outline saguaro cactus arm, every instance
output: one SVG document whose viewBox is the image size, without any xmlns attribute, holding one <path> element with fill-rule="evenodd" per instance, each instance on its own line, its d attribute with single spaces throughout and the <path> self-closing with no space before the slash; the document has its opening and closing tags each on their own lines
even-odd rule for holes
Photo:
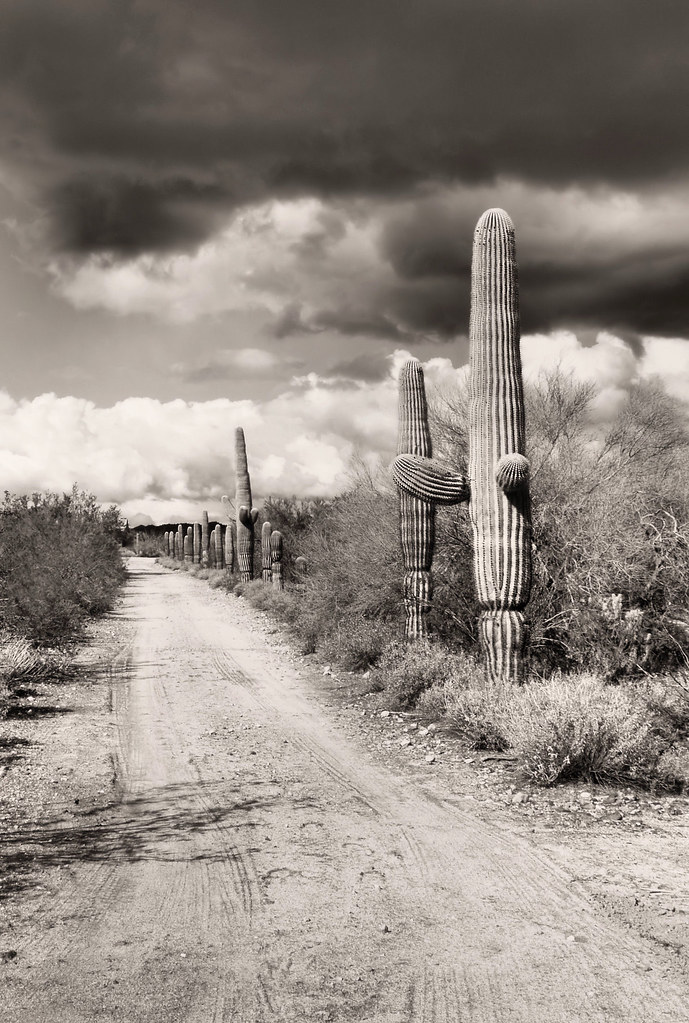
<svg viewBox="0 0 689 1023">
<path fill-rule="evenodd" d="M 392 462 L 392 477 L 398 488 L 415 497 L 434 504 L 455 505 L 469 500 L 470 492 L 468 479 L 464 476 L 446 468 L 432 459 L 412 454 L 400 454 Z"/>
</svg>

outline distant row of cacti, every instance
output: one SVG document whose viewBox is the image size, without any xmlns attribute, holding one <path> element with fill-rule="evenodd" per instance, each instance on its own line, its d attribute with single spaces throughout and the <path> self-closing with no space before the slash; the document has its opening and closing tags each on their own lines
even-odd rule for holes
<svg viewBox="0 0 689 1023">
<path fill-rule="evenodd" d="M 207 513 L 203 512 L 204 524 L 196 523 L 189 525 L 185 531 L 181 523 L 176 530 L 166 531 L 163 536 L 163 546 L 165 555 L 171 558 L 212 568 L 234 571 L 235 565 L 234 552 L 235 548 L 233 528 L 231 524 L 226 526 L 218 523 L 211 532 L 207 532 Z M 263 554 L 263 582 L 271 582 L 281 587 L 282 573 L 282 535 L 278 530 L 270 532 L 270 523 L 265 523 L 263 529 L 264 536 L 268 525 L 267 558 L 264 545 Z M 248 578 L 252 577 L 252 570 L 247 570 Z M 248 554 L 244 554 L 246 558 L 245 564 L 249 561 Z M 242 573 L 242 581 L 245 581 L 245 573 Z M 137 536 L 137 549 L 140 544 Z M 207 537 L 207 546 L 203 545 Z M 276 572 L 275 563 L 279 566 Z"/>
</svg>

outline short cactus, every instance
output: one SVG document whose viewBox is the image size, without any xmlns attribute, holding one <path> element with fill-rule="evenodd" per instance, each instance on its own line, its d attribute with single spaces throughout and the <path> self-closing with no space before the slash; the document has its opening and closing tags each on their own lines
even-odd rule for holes
<svg viewBox="0 0 689 1023">
<path fill-rule="evenodd" d="M 269 521 L 264 521 L 262 526 L 261 537 L 262 573 L 262 580 L 264 584 L 271 584 L 272 580 L 271 540 L 271 525 Z"/>
<path fill-rule="evenodd" d="M 306 558 L 303 556 L 298 556 L 294 562 L 294 566 L 297 577 L 301 580 L 305 579 L 308 574 L 308 567 Z"/>
<path fill-rule="evenodd" d="M 275 589 L 284 589 L 283 560 L 283 538 L 280 531 L 274 530 L 270 535 L 269 542 L 271 561 L 272 584 Z"/>
<path fill-rule="evenodd" d="M 208 567 L 212 569 L 216 567 L 216 554 L 215 531 L 215 526 L 214 529 L 210 531 L 209 537 L 208 558 Z"/>
<path fill-rule="evenodd" d="M 201 536 L 201 558 L 200 562 L 203 567 L 208 567 L 209 563 L 209 526 L 208 513 L 204 510 L 202 513 Z"/>
<path fill-rule="evenodd" d="M 258 510 L 251 508 L 251 489 L 246 450 L 244 430 L 240 427 L 235 430 L 235 453 L 236 499 L 235 504 L 237 512 L 237 555 L 241 581 L 247 582 L 253 579 L 254 544 L 254 527 L 258 517 Z"/>
<path fill-rule="evenodd" d="M 216 569 L 222 569 L 225 567 L 224 544 L 223 529 L 222 525 L 218 523 L 215 528 L 214 533 L 215 565 Z"/>
<path fill-rule="evenodd" d="M 228 523 L 225 529 L 225 566 L 228 572 L 234 572 L 235 550 L 233 527 L 231 522 Z"/>
</svg>

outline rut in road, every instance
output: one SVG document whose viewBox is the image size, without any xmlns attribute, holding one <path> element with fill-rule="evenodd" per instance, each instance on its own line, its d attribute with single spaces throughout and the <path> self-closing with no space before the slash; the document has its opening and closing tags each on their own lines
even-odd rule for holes
<svg viewBox="0 0 689 1023">
<path fill-rule="evenodd" d="M 7 1023 L 42 1021 L 145 1020 L 252 1023 L 333 1019 L 386 1023 L 638 1021 L 682 1020 L 686 1017 L 687 985 L 673 977 L 662 954 L 595 913 L 570 877 L 521 839 L 480 822 L 451 800 L 436 800 L 375 761 L 359 740 L 345 738 L 284 652 L 267 643 L 244 602 L 208 589 L 205 583 L 137 559 L 131 566 L 124 612 L 138 622 L 133 647 L 122 654 L 122 676 L 112 684 L 118 797 L 56 901 L 52 929 L 27 937 L 11 988 Z"/>
</svg>

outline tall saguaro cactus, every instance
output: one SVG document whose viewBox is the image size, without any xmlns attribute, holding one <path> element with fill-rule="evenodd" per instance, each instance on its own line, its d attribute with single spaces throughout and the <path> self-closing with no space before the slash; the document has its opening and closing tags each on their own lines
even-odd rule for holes
<svg viewBox="0 0 689 1023">
<path fill-rule="evenodd" d="M 192 526 L 188 526 L 184 538 L 183 546 L 184 552 L 184 559 L 185 563 L 192 563 L 193 559 L 193 533 Z"/>
<path fill-rule="evenodd" d="M 514 226 L 505 211 L 491 208 L 479 219 L 474 236 L 470 338 L 471 395 L 470 402 L 470 513 L 474 537 L 474 573 L 482 613 L 479 625 L 490 676 L 510 681 L 520 680 L 527 635 L 523 609 L 529 599 L 531 583 L 531 526 L 529 480 L 529 464 L 525 456 L 525 422 L 521 363 L 518 289 Z"/>
<path fill-rule="evenodd" d="M 247 458 L 244 432 L 242 428 L 238 427 L 235 432 L 235 458 L 236 492 L 235 504 L 237 516 L 237 555 L 241 581 L 247 582 L 253 579 L 254 543 L 254 527 L 258 517 L 258 511 L 252 507 L 251 489 Z"/>
<path fill-rule="evenodd" d="M 275 589 L 284 589 L 283 560 L 283 538 L 280 531 L 274 530 L 270 535 L 270 548 L 271 562 L 272 584 Z"/>
<path fill-rule="evenodd" d="M 194 564 L 200 564 L 201 560 L 201 523 L 195 522 L 193 525 L 193 560 Z"/>
<path fill-rule="evenodd" d="M 523 610 L 529 598 L 531 583 L 531 527 L 528 461 L 525 456 L 524 404 L 521 367 L 518 292 L 514 226 L 504 210 L 490 209 L 480 217 L 474 234 L 470 334 L 470 453 L 469 480 L 441 469 L 421 452 L 397 455 L 392 470 L 399 489 L 414 498 L 446 504 L 468 499 L 474 539 L 474 573 L 481 610 L 480 632 L 490 677 L 511 682 L 521 680 L 527 633 Z"/>
<path fill-rule="evenodd" d="M 266 520 L 263 523 L 261 533 L 262 576 L 262 580 L 264 584 L 271 584 L 272 580 L 271 538 L 271 534 L 272 528 L 270 522 Z"/>
</svg>

